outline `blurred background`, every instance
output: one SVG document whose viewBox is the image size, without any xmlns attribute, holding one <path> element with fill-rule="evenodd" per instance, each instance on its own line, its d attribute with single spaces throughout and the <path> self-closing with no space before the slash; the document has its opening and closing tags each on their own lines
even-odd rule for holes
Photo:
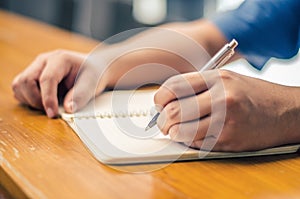
<svg viewBox="0 0 300 199">
<path fill-rule="evenodd" d="M 0 0 L 0 8 L 6 10 L 28 16 L 59 27 L 65 29 L 85 35 L 96 39 L 103 40 L 122 31 L 139 27 L 149 27 L 158 25 L 163 23 L 177 21 L 189 21 L 204 17 L 209 17 L 213 15 L 217 12 L 222 12 L 236 7 L 244 0 Z"/>
</svg>

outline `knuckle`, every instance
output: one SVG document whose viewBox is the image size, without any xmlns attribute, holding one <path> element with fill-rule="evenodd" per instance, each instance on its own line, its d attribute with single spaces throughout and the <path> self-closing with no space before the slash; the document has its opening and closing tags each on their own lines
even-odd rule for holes
<svg viewBox="0 0 300 199">
<path fill-rule="evenodd" d="M 174 101 L 170 103 L 165 107 L 165 108 L 167 119 L 168 120 L 172 121 L 176 121 L 180 116 L 180 107 L 178 101 Z"/>
<path fill-rule="evenodd" d="M 19 77 L 18 84 L 21 85 L 25 85 L 27 88 L 28 84 L 30 84 L 33 80 L 27 75 L 23 75 Z"/>
<path fill-rule="evenodd" d="M 53 51 L 40 54 L 36 57 L 35 61 L 42 63 L 45 63 L 52 60 L 57 60 L 61 62 L 65 62 L 69 60 L 69 55 L 68 51 L 60 49 L 58 49 Z"/>
<path fill-rule="evenodd" d="M 39 62 L 43 62 L 47 59 L 48 55 L 48 53 L 42 53 L 38 55 L 37 56 L 35 60 Z"/>
<path fill-rule="evenodd" d="M 238 102 L 236 96 L 233 92 L 228 91 L 227 93 L 226 91 L 225 102 L 227 107 L 230 108 L 234 107 L 237 103 L 238 105 Z"/>
<path fill-rule="evenodd" d="M 12 83 L 11 86 L 13 91 L 15 91 L 19 90 L 20 84 L 19 79 L 17 78 L 15 78 Z"/>
<path fill-rule="evenodd" d="M 37 85 L 35 80 L 31 79 L 27 79 L 26 83 L 26 87 L 30 89 L 35 89 L 35 88 Z"/>
<path fill-rule="evenodd" d="M 165 85 L 167 88 L 168 89 L 174 94 L 178 93 L 179 91 L 180 93 L 180 90 L 182 86 L 181 87 L 182 83 L 182 79 L 181 76 L 177 75 L 178 76 L 174 76 L 168 79 L 165 83 Z"/>
<path fill-rule="evenodd" d="M 228 80 L 233 79 L 233 72 L 232 72 L 228 70 L 220 70 L 219 73 L 222 80 Z"/>
<path fill-rule="evenodd" d="M 220 79 L 224 84 L 225 87 L 231 84 L 240 84 L 242 81 L 242 76 L 240 74 L 227 70 L 219 70 L 219 75 Z"/>
<path fill-rule="evenodd" d="M 30 77 L 25 75 L 24 75 L 17 77 L 12 83 L 12 88 L 14 92 L 16 92 L 21 89 L 26 89 L 26 91 L 31 91 L 31 90 L 36 88 L 37 86 L 36 81 Z"/>
<path fill-rule="evenodd" d="M 60 60 L 64 61 L 68 61 L 69 57 L 69 55 L 67 51 L 60 49 L 58 49 L 54 51 L 53 55 L 59 59 Z"/>
<path fill-rule="evenodd" d="M 54 76 L 53 76 L 50 74 L 42 74 L 39 79 L 40 84 L 46 84 L 44 83 L 49 84 L 47 83 L 51 84 L 54 83 Z"/>
</svg>

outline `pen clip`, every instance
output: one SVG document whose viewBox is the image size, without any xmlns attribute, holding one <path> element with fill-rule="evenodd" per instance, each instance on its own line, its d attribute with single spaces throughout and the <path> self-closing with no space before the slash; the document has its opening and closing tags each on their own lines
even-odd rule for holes
<svg viewBox="0 0 300 199">
<path fill-rule="evenodd" d="M 233 55 L 234 54 L 234 50 L 230 50 L 228 54 L 224 56 L 225 57 L 218 62 L 220 63 L 216 63 L 215 67 L 212 69 L 217 69 L 222 67 Z"/>
</svg>

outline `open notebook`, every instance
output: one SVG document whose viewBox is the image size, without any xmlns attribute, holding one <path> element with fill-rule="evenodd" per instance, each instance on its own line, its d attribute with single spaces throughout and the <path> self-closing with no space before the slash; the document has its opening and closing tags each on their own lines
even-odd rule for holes
<svg viewBox="0 0 300 199">
<path fill-rule="evenodd" d="M 83 109 L 77 113 L 73 114 L 62 113 L 62 117 L 72 128 L 82 141 L 97 159 L 102 162 L 108 164 L 128 164 L 158 162 L 169 162 L 183 160 L 214 159 L 221 158 L 243 157 L 280 154 L 293 153 L 299 149 L 300 145 L 291 145 L 278 147 L 252 152 L 231 153 L 219 152 L 209 152 L 192 149 L 180 143 L 173 142 L 169 138 L 162 135 L 156 126 L 145 133 L 144 129 L 152 117 L 155 112 L 153 109 L 153 96 L 156 90 L 139 90 L 137 91 L 113 91 L 104 93 L 91 102 Z M 293 86 L 300 85 L 300 81 L 297 74 L 300 74 L 299 56 L 288 62 L 276 61 L 271 61 L 263 71 L 257 71 L 250 66 L 245 60 L 240 60 L 224 68 L 247 75 L 265 79 L 276 82 Z"/>
</svg>

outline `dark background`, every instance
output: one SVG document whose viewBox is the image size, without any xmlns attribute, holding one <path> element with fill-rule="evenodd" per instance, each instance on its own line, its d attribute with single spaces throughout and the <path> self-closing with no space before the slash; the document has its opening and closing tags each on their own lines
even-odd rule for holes
<svg viewBox="0 0 300 199">
<path fill-rule="evenodd" d="M 134 19 L 132 12 L 132 0 L 0 0 L 0 8 L 14 12 L 34 18 L 62 28 L 76 32 L 98 39 L 103 40 L 110 36 L 125 30 L 140 27 L 150 26 L 159 24 L 141 24 Z M 203 0 L 167 0 L 167 16 L 161 23 L 176 21 L 188 21 L 197 19 L 202 17 L 206 2 Z M 209 0 L 210 4 L 216 1 L 214 0 Z"/>
</svg>

